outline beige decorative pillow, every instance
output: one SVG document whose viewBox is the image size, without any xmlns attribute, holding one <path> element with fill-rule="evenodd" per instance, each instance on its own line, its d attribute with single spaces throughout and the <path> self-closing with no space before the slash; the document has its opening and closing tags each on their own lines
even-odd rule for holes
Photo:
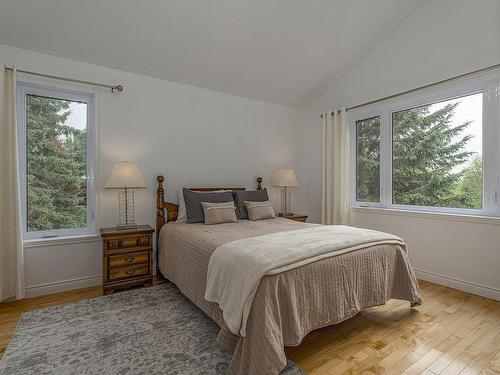
<svg viewBox="0 0 500 375">
<path fill-rule="evenodd" d="M 275 218 L 275 215 L 273 207 L 270 201 L 264 201 L 260 202 L 252 201 L 245 201 L 244 203 L 248 213 L 249 220 L 253 221 L 267 219 Z"/>
<path fill-rule="evenodd" d="M 205 224 L 218 224 L 223 223 L 236 222 L 237 220 L 235 208 L 234 201 L 217 203 L 205 202 L 200 202 L 204 212 L 204 219 Z"/>
</svg>

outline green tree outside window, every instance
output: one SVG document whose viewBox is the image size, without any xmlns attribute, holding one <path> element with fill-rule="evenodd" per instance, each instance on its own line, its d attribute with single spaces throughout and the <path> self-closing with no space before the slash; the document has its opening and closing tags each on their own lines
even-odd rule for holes
<svg viewBox="0 0 500 375">
<path fill-rule="evenodd" d="M 86 130 L 78 129 L 66 124 L 71 112 L 70 101 L 31 95 L 26 95 L 27 138 L 26 153 L 27 169 L 27 231 L 34 231 L 79 228 L 87 227 L 87 137 Z"/>
</svg>

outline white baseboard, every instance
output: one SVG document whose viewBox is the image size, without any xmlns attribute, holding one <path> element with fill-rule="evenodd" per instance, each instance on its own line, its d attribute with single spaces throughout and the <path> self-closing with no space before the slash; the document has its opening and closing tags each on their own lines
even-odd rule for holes
<svg viewBox="0 0 500 375">
<path fill-rule="evenodd" d="M 27 286 L 25 292 L 27 298 L 50 294 L 65 291 L 76 289 L 84 288 L 103 284 L 102 283 L 102 275 L 95 275 L 93 276 L 88 276 L 79 278 L 64 280 L 53 282 Z"/>
<path fill-rule="evenodd" d="M 417 278 L 456 289 L 478 295 L 500 301 L 500 290 L 479 284 L 466 281 L 447 276 L 437 274 L 421 270 L 415 269 L 415 273 Z"/>
</svg>

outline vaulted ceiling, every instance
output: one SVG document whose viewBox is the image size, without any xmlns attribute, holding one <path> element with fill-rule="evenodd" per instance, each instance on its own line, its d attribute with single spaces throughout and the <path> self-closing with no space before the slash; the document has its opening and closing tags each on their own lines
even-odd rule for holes
<svg viewBox="0 0 500 375">
<path fill-rule="evenodd" d="M 0 43 L 52 54 L 219 91 L 279 104 L 298 107 L 316 97 L 397 26 L 421 1 L 414 0 L 141 0 L 0 0 Z"/>
</svg>

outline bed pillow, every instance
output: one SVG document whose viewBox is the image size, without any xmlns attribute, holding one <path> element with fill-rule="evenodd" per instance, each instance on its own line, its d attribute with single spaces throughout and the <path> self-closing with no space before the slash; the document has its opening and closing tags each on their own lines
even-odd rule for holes
<svg viewBox="0 0 500 375">
<path fill-rule="evenodd" d="M 205 221 L 204 214 L 201 202 L 218 203 L 230 202 L 233 201 L 233 196 L 231 191 L 214 193 L 215 192 L 203 192 L 197 191 L 197 192 L 184 188 L 183 190 L 183 194 L 186 207 L 187 219 L 188 223 L 202 223 Z"/>
<path fill-rule="evenodd" d="M 264 201 L 260 202 L 252 201 L 245 201 L 244 203 L 247 211 L 249 220 L 255 221 L 258 220 L 271 219 L 275 218 L 275 215 L 273 207 L 270 201 Z"/>
<path fill-rule="evenodd" d="M 234 201 L 231 200 L 230 202 L 216 203 L 205 202 L 201 202 L 204 214 L 205 224 L 209 225 L 216 224 L 236 222 L 237 220 L 235 209 Z"/>
<path fill-rule="evenodd" d="M 233 191 L 234 200 L 236 204 L 237 210 L 236 208 L 238 220 L 244 219 L 248 219 L 248 215 L 247 210 L 245 206 L 245 201 L 258 202 L 268 201 L 269 199 L 268 194 L 266 189 L 262 190 L 258 190 L 238 191 Z"/>
<path fill-rule="evenodd" d="M 179 205 L 178 209 L 177 222 L 187 222 L 187 214 L 186 207 L 184 199 L 183 190 L 181 187 L 178 191 L 178 199 Z"/>
<path fill-rule="evenodd" d="M 187 214 L 185 202 L 183 192 L 183 188 L 178 189 L 178 203 L 179 201 L 178 213 L 176 222 L 181 222 L 185 223 L 188 221 L 187 218 Z M 212 193 L 217 193 L 230 191 L 228 190 L 215 190 L 217 191 L 212 191 Z M 194 190 L 189 189 L 193 192 Z"/>
</svg>

